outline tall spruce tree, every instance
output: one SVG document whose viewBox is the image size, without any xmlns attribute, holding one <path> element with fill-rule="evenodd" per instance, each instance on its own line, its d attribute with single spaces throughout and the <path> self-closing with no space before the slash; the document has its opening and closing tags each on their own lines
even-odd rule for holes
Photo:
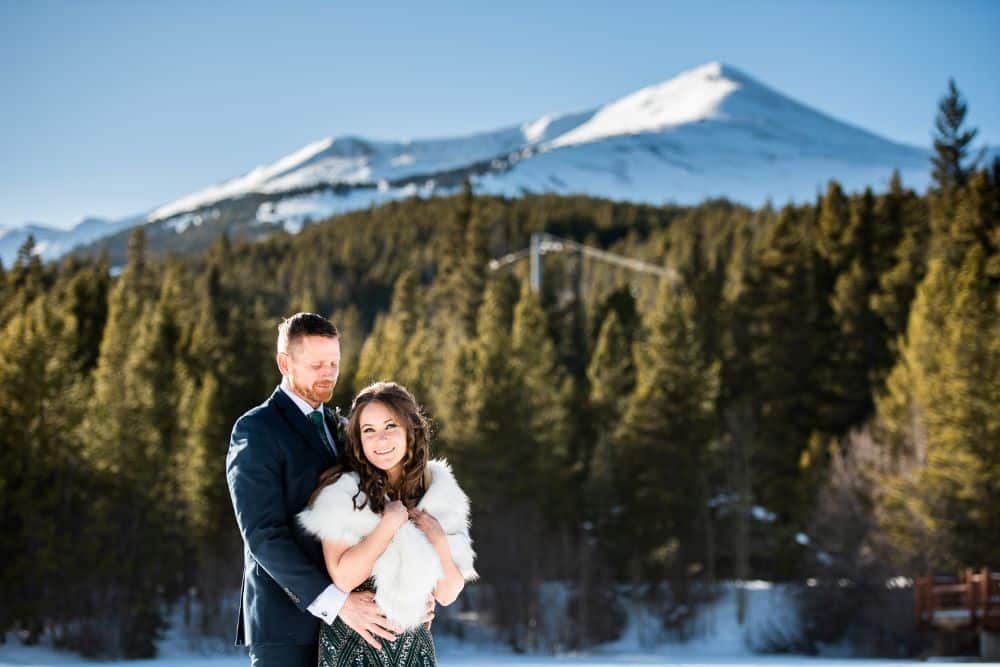
<svg viewBox="0 0 1000 667">
<path fill-rule="evenodd" d="M 748 314 L 749 361 L 754 380 L 753 395 L 759 416 L 755 421 L 752 457 L 754 501 L 780 517 L 780 524 L 786 526 L 802 525 L 812 483 L 808 470 L 814 463 L 809 452 L 810 437 L 820 424 L 822 362 L 827 349 L 829 303 L 820 289 L 822 269 L 811 231 L 810 213 L 789 206 L 782 209 L 775 222 L 760 236 L 742 297 L 741 311 Z M 770 576 L 790 576 L 794 568 L 794 553 L 787 547 L 775 554 L 769 563 L 778 570 Z"/>
<path fill-rule="evenodd" d="M 980 246 L 971 245 L 955 278 L 944 258 L 933 258 L 926 278 L 919 286 L 899 362 L 889 377 L 886 393 L 878 398 L 880 424 L 896 458 L 898 470 L 885 481 L 888 491 L 879 510 L 882 524 L 904 562 L 920 569 L 952 569 L 999 556 L 982 535 L 996 528 L 997 496 L 995 482 L 999 425 L 994 409 L 1000 392 L 996 379 L 1000 362 L 997 341 L 1000 324 L 996 289 L 986 275 L 986 258 Z"/>
<path fill-rule="evenodd" d="M 374 381 L 391 380 L 404 384 L 422 405 L 431 401 L 431 390 L 439 376 L 440 350 L 433 345 L 430 337 L 431 331 L 422 322 L 423 301 L 420 296 L 421 288 L 416 273 L 408 270 L 403 272 L 396 282 L 389 310 L 378 317 L 372 333 L 364 342 L 354 375 L 354 383 L 359 389 Z"/>
<path fill-rule="evenodd" d="M 475 336 L 475 326 L 486 280 L 489 257 L 490 226 L 483 212 L 477 210 L 470 183 L 466 181 L 458 198 L 458 206 L 450 215 L 444 234 L 440 238 L 445 245 L 439 254 L 440 258 L 431 297 L 433 321 L 439 330 L 446 330 L 455 321 L 467 337 Z"/>
<path fill-rule="evenodd" d="M 205 271 L 188 291 L 195 302 L 190 320 L 184 320 L 177 361 L 177 399 L 175 407 L 179 427 L 174 455 L 179 492 L 183 503 L 190 557 L 185 559 L 184 573 L 190 580 L 189 590 L 195 594 L 197 618 L 190 618 L 190 624 L 208 635 L 222 631 L 220 616 L 226 595 L 234 584 L 230 572 L 231 562 L 239 558 L 240 546 L 236 534 L 230 529 L 232 508 L 225 485 L 219 483 L 220 459 L 235 419 L 259 398 L 266 386 L 257 364 L 245 363 L 249 358 L 270 356 L 257 333 L 258 324 L 244 308 L 226 302 L 235 297 L 230 287 L 224 284 L 222 257 L 215 255 L 226 251 L 215 246 Z"/>
<path fill-rule="evenodd" d="M 629 398 L 635 386 L 636 366 L 632 352 L 632 339 L 623 326 L 616 311 L 610 310 L 601 327 L 587 371 L 590 390 L 589 400 L 594 409 L 600 429 L 598 433 L 611 434 L 623 414 Z"/>
<path fill-rule="evenodd" d="M 835 279 L 830 297 L 835 335 L 831 342 L 830 363 L 826 364 L 824 383 L 828 398 L 824 402 L 824 427 L 836 436 L 845 435 L 850 428 L 860 425 L 872 412 L 872 383 L 883 374 L 891 362 L 888 351 L 888 335 L 883 322 L 871 309 L 872 298 L 878 288 L 878 270 L 875 241 L 876 234 L 875 197 L 869 188 L 862 195 L 851 200 L 850 219 L 843 259 L 846 263 Z"/>
<path fill-rule="evenodd" d="M 928 443 L 926 481 L 939 503 L 950 509 L 953 554 L 959 563 L 992 563 L 1000 559 L 1000 549 L 995 540 L 983 539 L 1000 531 L 1000 420 L 997 407 L 1000 403 L 1000 290 L 988 274 L 986 254 L 980 246 L 972 243 L 955 277 L 954 296 L 940 362 L 940 384 L 928 415 Z"/>
<path fill-rule="evenodd" d="M 636 365 L 633 352 L 632 339 L 621 324 L 617 311 L 609 310 L 600 331 L 587 371 L 590 392 L 588 398 L 589 414 L 593 422 L 592 437 L 583 453 L 586 458 L 584 471 L 585 489 L 581 496 L 585 518 L 595 526 L 596 532 L 604 544 L 613 544 L 616 534 L 615 508 L 618 504 L 614 465 L 615 459 L 614 438 L 634 390 L 636 381 Z"/>
<path fill-rule="evenodd" d="M 830 180 L 825 194 L 819 204 L 819 214 L 817 226 L 818 246 L 819 252 L 828 262 L 834 274 L 843 270 L 850 261 L 852 253 L 855 249 L 852 245 L 849 203 L 839 183 Z"/>
<path fill-rule="evenodd" d="M 948 93 L 940 99 L 935 124 L 936 132 L 933 143 L 935 154 L 930 158 L 933 166 L 932 177 L 940 189 L 965 186 L 969 176 L 975 169 L 981 154 L 970 163 L 966 163 L 971 147 L 971 143 L 978 132 L 976 128 L 966 130 L 963 126 L 968 109 L 967 104 L 958 90 L 953 79 L 949 79 Z"/>
<path fill-rule="evenodd" d="M 615 474 L 623 504 L 618 531 L 622 538 L 622 558 L 636 559 L 645 580 L 654 581 L 666 577 L 678 581 L 684 577 L 688 565 L 700 562 L 703 568 L 705 554 L 698 539 L 702 510 L 708 499 L 700 474 L 708 459 L 715 433 L 714 406 L 718 390 L 719 366 L 705 358 L 698 340 L 694 298 L 688 293 L 664 280 L 655 308 L 650 314 L 648 339 L 636 350 L 639 361 L 637 384 L 615 438 Z"/>
<path fill-rule="evenodd" d="M 506 642 L 521 650 L 538 646 L 539 587 L 543 576 L 543 553 L 548 550 L 550 541 L 542 519 L 549 493 L 539 476 L 554 456 L 541 448 L 532 427 L 539 424 L 532 402 L 546 397 L 527 394 L 521 373 L 523 368 L 512 352 L 512 332 L 517 285 L 503 277 L 488 284 L 477 320 L 476 337 L 468 346 L 468 352 L 453 362 L 450 372 L 463 368 L 468 373 L 464 395 L 449 397 L 463 404 L 446 410 L 448 450 L 470 496 L 477 499 L 473 517 L 474 537 L 483 556 L 479 562 L 483 576 L 513 582 L 498 592 L 494 604 L 499 625 L 506 630 Z M 531 339 L 527 318 L 521 317 L 522 341 Z"/>
<path fill-rule="evenodd" d="M 453 401 L 462 401 L 460 409 L 445 411 L 462 417 L 447 419 L 448 437 L 454 457 L 484 505 L 493 506 L 510 493 L 531 492 L 531 475 L 517 475 L 514 468 L 510 469 L 513 479 L 499 472 L 505 464 L 532 471 L 535 456 L 529 431 L 530 416 L 524 413 L 525 402 L 521 384 L 510 349 L 516 286 L 506 278 L 489 282 L 477 321 L 477 337 L 469 344 L 469 355 L 461 364 L 469 374 L 464 394 L 447 397 Z"/>
<path fill-rule="evenodd" d="M 346 414 L 355 395 L 363 387 L 356 384 L 356 379 L 362 348 L 365 342 L 364 330 L 359 309 L 352 303 L 336 310 L 331 314 L 330 319 L 335 325 L 340 333 L 341 353 L 341 372 L 330 405 L 338 407 Z"/>
<path fill-rule="evenodd" d="M 6 276 L 6 290 L 9 296 L 0 307 L 0 322 L 4 322 L 14 313 L 24 309 L 46 288 L 45 269 L 36 251 L 36 243 L 33 235 L 29 234 L 18 250 L 13 264 Z"/>
<path fill-rule="evenodd" d="M 909 310 L 916 288 L 924 276 L 930 232 L 926 203 L 910 190 L 904 190 L 898 171 L 893 174 L 888 192 L 879 201 L 875 209 L 879 229 L 884 230 L 887 235 L 898 234 L 896 238 L 885 241 L 885 253 L 879 256 L 886 257 L 886 264 L 879 267 L 878 290 L 871 297 L 871 307 L 885 324 L 889 349 L 895 353 L 897 340 L 905 333 Z"/>
<path fill-rule="evenodd" d="M 996 453 L 982 443 L 996 441 L 994 420 L 986 404 L 996 404 L 995 354 L 997 310 L 996 245 L 997 186 L 984 171 L 971 176 L 966 187 L 933 197 L 929 267 L 916 292 L 898 359 L 877 402 L 881 435 L 894 455 L 898 470 L 885 482 L 889 490 L 879 508 L 881 520 L 903 561 L 925 569 L 962 566 L 983 557 L 985 544 L 979 537 L 989 524 L 989 508 L 996 504 L 991 482 L 977 475 L 988 474 Z"/>
<path fill-rule="evenodd" d="M 535 490 L 543 495 L 537 500 L 553 510 L 563 512 L 576 501 L 568 486 L 571 476 L 579 476 L 581 462 L 573 458 L 578 449 L 569 440 L 573 433 L 569 410 L 569 402 L 573 394 L 572 380 L 558 362 L 555 346 L 550 336 L 547 320 L 538 296 L 527 284 L 523 284 L 519 300 L 514 308 L 510 349 L 511 361 L 517 381 L 521 386 L 518 411 L 527 420 L 523 425 L 530 435 L 526 446 L 531 449 L 531 456 L 523 460 L 524 468 L 532 477 L 545 479 L 549 482 Z"/>
<path fill-rule="evenodd" d="M 729 257 L 723 294 L 725 300 L 720 344 L 722 364 L 719 402 L 723 436 L 724 478 L 724 498 L 732 500 L 729 508 L 717 501 L 717 522 L 725 529 L 724 518 L 732 522 L 728 532 L 732 557 L 731 573 L 737 580 L 746 580 L 750 573 L 751 551 L 751 508 L 753 504 L 752 451 L 757 423 L 760 413 L 754 380 L 752 323 L 753 315 L 748 279 L 754 258 L 754 239 L 757 234 L 775 224 L 775 213 L 768 205 L 756 213 L 752 221 L 733 230 L 732 252 Z M 742 588 L 737 595 L 737 619 L 742 624 L 746 618 L 748 607 L 748 594 Z"/>
</svg>

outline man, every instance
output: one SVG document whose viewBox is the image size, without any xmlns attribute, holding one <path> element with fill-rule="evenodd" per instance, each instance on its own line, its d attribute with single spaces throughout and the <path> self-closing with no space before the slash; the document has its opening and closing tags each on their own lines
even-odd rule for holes
<svg viewBox="0 0 1000 667">
<path fill-rule="evenodd" d="M 334 464 L 345 443 L 336 442 L 337 422 L 333 413 L 323 405 L 332 397 L 339 373 L 340 345 L 337 328 L 322 316 L 300 312 L 279 325 L 276 361 L 283 379 L 268 400 L 240 417 L 234 427 L 227 457 L 227 481 L 244 547 L 244 575 L 236 643 L 248 647 L 252 667 L 313 667 L 317 664 L 319 622 L 332 623 L 337 616 L 378 649 L 377 636 L 393 640 L 397 629 L 382 616 L 370 593 L 346 593 L 334 587 L 325 567 L 321 545 L 302 530 L 295 518 L 315 491 L 320 473 Z"/>
</svg>

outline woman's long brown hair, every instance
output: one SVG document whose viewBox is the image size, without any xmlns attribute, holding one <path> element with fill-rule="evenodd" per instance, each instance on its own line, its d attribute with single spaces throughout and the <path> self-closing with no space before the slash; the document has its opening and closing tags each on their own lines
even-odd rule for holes
<svg viewBox="0 0 1000 667">
<path fill-rule="evenodd" d="M 426 491 L 425 473 L 429 456 L 430 427 L 413 395 L 403 386 L 394 382 L 377 382 L 363 389 L 354 399 L 347 426 L 347 447 L 341 462 L 324 472 L 320 477 L 318 486 L 310 501 L 310 506 L 324 487 L 337 481 L 344 472 L 353 471 L 359 475 L 359 491 L 353 498 L 355 509 L 361 509 L 368 505 L 372 511 L 381 514 L 384 510 L 387 496 L 392 500 L 400 500 L 409 508 L 414 508 Z M 406 428 L 407 450 L 402 461 L 402 471 L 398 484 L 389 486 L 387 473 L 371 464 L 365 456 L 361 442 L 360 416 L 365 406 L 373 402 L 379 402 L 385 405 Z"/>
</svg>

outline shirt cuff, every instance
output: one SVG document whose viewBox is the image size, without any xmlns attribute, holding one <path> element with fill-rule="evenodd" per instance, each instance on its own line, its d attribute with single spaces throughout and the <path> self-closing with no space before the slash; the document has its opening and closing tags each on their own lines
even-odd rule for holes
<svg viewBox="0 0 1000 667">
<path fill-rule="evenodd" d="M 347 598 L 348 594 L 343 592 L 333 584 L 324 589 L 320 594 L 307 608 L 308 611 L 328 625 L 332 625 Z"/>
</svg>

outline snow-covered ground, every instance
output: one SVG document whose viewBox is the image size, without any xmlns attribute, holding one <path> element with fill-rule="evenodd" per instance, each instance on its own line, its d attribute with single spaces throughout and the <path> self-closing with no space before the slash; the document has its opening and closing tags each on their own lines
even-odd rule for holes
<svg viewBox="0 0 1000 667">
<path fill-rule="evenodd" d="M 439 664 L 443 667 L 510 665 L 522 667 L 609 667 L 621 665 L 645 665 L 651 667 L 658 665 L 707 665 L 720 666 L 729 665 L 834 666 L 857 667 L 864 665 L 895 667 L 916 667 L 927 662 L 910 661 L 819 658 L 804 656 L 778 655 L 702 656 L 680 647 L 655 651 L 624 653 L 610 655 L 598 654 L 556 656 L 518 655 L 488 648 L 454 645 L 447 641 L 440 641 L 438 647 Z M 100 667 L 104 666 L 193 667 L 247 667 L 249 661 L 245 655 L 212 656 L 189 653 L 168 653 L 156 659 L 113 662 L 90 661 L 71 654 L 44 648 L 8 645 L 0 646 L 0 667 Z M 954 660 L 940 659 L 931 662 L 954 662 Z"/>
<path fill-rule="evenodd" d="M 505 646 L 479 642 L 460 641 L 450 636 L 436 636 L 439 663 L 444 667 L 508 665 L 523 667 L 609 667 L 621 665 L 800 665 L 804 666 L 835 665 L 851 666 L 876 665 L 908 667 L 927 663 L 915 661 L 834 657 L 844 647 L 828 647 L 826 657 L 762 654 L 754 653 L 754 645 L 778 632 L 792 637 L 799 631 L 788 589 L 763 582 L 727 585 L 721 597 L 699 616 L 694 638 L 686 642 L 672 641 L 663 634 L 658 621 L 632 604 L 627 609 L 629 616 L 626 630 L 620 639 L 587 652 L 557 655 L 515 654 Z M 223 643 L 185 638 L 175 630 L 159 644 L 160 657 L 154 660 L 99 662 L 85 660 L 73 654 L 44 647 L 23 647 L 12 636 L 0 649 L 0 667 L 99 667 L 103 665 L 165 667 L 245 667 L 249 664 L 246 656 Z M 743 626 L 736 622 L 736 596 L 741 588 L 747 593 L 747 621 Z M 941 658 L 935 662 L 955 662 Z"/>
</svg>

